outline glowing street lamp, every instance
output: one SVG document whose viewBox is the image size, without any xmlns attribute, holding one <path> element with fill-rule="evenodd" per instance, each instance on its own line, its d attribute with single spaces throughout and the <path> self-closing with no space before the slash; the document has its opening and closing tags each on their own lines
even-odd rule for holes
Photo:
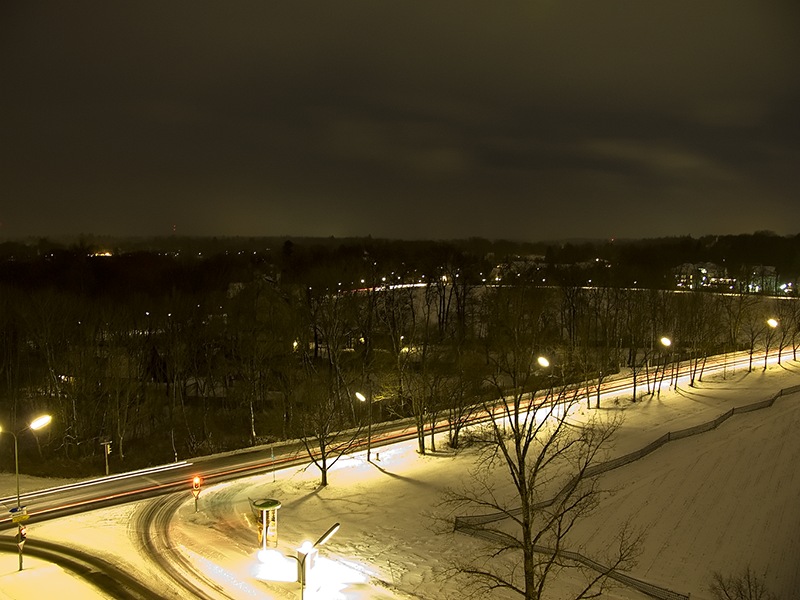
<svg viewBox="0 0 800 600">
<path fill-rule="evenodd" d="M 17 502 L 12 521 L 18 523 L 18 530 L 17 537 L 19 560 L 19 571 L 23 570 L 23 547 L 26 540 L 26 528 L 22 523 L 29 517 L 21 505 L 20 495 L 18 441 L 18 434 L 28 430 L 36 431 L 48 425 L 53 418 L 49 415 L 43 415 L 33 420 L 26 428 L 16 433 L 9 430 L 5 430 L 0 427 L 0 433 L 7 433 L 13 436 L 14 440 L 15 465 L 16 481 L 16 496 Z"/>
<path fill-rule="evenodd" d="M 667 366 L 668 359 L 668 355 L 666 351 L 670 349 L 672 345 L 672 340 L 666 336 L 662 336 L 659 341 L 665 349 L 664 358 L 664 366 L 662 372 L 661 379 L 660 377 L 657 390 L 659 396 L 660 394 L 661 384 L 665 375 Z M 672 376 L 670 379 L 670 384 L 671 382 Z"/>
<path fill-rule="evenodd" d="M 547 377 L 550 389 L 548 392 L 548 396 L 552 392 L 554 385 L 553 386 L 554 375 L 553 370 L 549 370 L 551 366 L 551 362 L 546 356 L 541 355 L 536 358 L 536 363 L 541 369 L 548 370 Z"/>
<path fill-rule="evenodd" d="M 367 402 L 368 408 L 367 407 L 368 415 L 368 426 L 367 449 L 367 461 L 370 462 L 371 458 L 371 439 L 372 417 L 372 408 L 371 410 L 372 402 L 371 395 L 370 393 L 369 398 L 365 397 L 361 392 L 356 392 L 355 395 L 358 400 L 362 402 Z"/>
<path fill-rule="evenodd" d="M 765 321 L 767 326 L 765 334 L 765 347 L 764 370 L 767 370 L 767 365 L 770 341 L 774 332 L 774 330 L 778 327 L 779 323 L 775 318 L 770 318 Z M 780 362 L 780 355 L 779 360 Z"/>
<path fill-rule="evenodd" d="M 546 402 L 550 398 L 555 396 L 554 374 L 550 360 L 546 357 L 542 355 L 536 357 L 535 364 L 532 369 L 527 375 L 531 377 L 540 377 L 544 380 L 546 380 L 547 388 L 542 402 Z M 536 399 L 537 389 L 531 393 L 530 397 L 531 407 Z M 535 368 L 536 364 L 541 369 L 546 371 L 546 373 L 542 374 L 537 373 Z M 563 373 L 563 366 L 562 368 L 562 375 Z"/>
<path fill-rule="evenodd" d="M 341 524 L 337 522 L 333 525 L 313 544 L 307 541 L 303 543 L 297 551 L 297 556 L 294 557 L 298 565 L 298 581 L 301 585 L 301 600 L 303 599 L 306 586 L 308 572 L 312 567 L 317 553 L 316 548 L 322 545 L 326 542 L 337 532 Z"/>
</svg>

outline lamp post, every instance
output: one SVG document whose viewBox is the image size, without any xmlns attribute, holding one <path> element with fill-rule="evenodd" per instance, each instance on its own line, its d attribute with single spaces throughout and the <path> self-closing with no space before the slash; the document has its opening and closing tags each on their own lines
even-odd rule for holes
<svg viewBox="0 0 800 600">
<path fill-rule="evenodd" d="M 362 402 L 367 402 L 368 408 L 368 426 L 367 449 L 367 461 L 371 463 L 371 439 L 372 417 L 372 408 L 371 410 L 372 402 L 371 393 L 369 394 L 369 398 L 365 397 L 361 392 L 356 392 L 355 395 L 358 400 Z"/>
<path fill-rule="evenodd" d="M 546 371 L 546 384 L 547 386 L 542 403 L 546 403 L 550 399 L 555 399 L 555 393 L 554 374 L 550 360 L 542 355 L 536 356 L 536 364 L 542 371 Z M 541 407 L 541 403 L 537 403 L 535 398 L 537 391 L 541 391 L 537 381 L 536 388 L 530 392 L 530 398 L 529 409 L 535 404 Z M 544 375 L 539 375 L 535 367 L 528 373 L 527 377 L 544 377 Z M 504 427 L 506 422 L 504 419 Z"/>
<path fill-rule="evenodd" d="M 541 369 L 545 370 L 550 369 L 551 365 L 550 360 L 546 357 L 541 355 L 537 357 L 536 362 Z M 549 389 L 547 394 L 549 395 L 553 388 L 553 383 L 554 375 L 553 370 L 549 370 L 547 374 L 548 384 Z"/>
<path fill-rule="evenodd" d="M 17 536 L 19 560 L 19 571 L 23 570 L 23 547 L 26 537 L 24 525 L 21 524 L 27 518 L 27 514 L 23 512 L 21 505 L 19 471 L 18 434 L 28 429 L 34 431 L 42 428 L 48 425 L 53 418 L 49 415 L 43 415 L 33 420 L 26 428 L 16 433 L 9 430 L 5 430 L 0 427 L 0 433 L 9 433 L 14 439 L 15 468 L 16 482 L 16 497 L 17 501 L 15 514 L 12 520 L 16 521 L 18 525 L 18 531 Z"/>
<path fill-rule="evenodd" d="M 765 334 L 765 349 L 764 366 L 763 370 L 765 371 L 767 368 L 768 357 L 770 340 L 771 340 L 773 334 L 779 323 L 775 318 L 770 318 L 765 321 L 767 326 Z"/>
<path fill-rule="evenodd" d="M 322 545 L 327 541 L 337 532 L 341 524 L 337 522 L 328 529 L 315 543 L 305 542 L 298 551 L 298 556 L 293 557 L 297 561 L 298 567 L 298 581 L 301 585 L 301 600 L 304 598 L 304 591 L 306 587 L 306 562 L 309 556 L 315 553 L 316 547 Z"/>
<path fill-rule="evenodd" d="M 663 381 L 664 376 L 666 372 L 668 355 L 668 351 L 672 345 L 672 340 L 668 337 L 664 336 L 660 338 L 660 342 L 665 349 L 664 358 L 664 365 L 661 377 L 658 384 L 658 388 L 657 392 L 660 397 L 661 385 Z"/>
</svg>

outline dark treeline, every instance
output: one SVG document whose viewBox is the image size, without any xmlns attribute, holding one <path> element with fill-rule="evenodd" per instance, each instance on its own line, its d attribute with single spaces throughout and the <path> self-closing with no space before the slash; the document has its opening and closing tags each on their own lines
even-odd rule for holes
<svg viewBox="0 0 800 600">
<path fill-rule="evenodd" d="M 735 270 L 758 264 L 772 264 L 785 278 L 795 276 L 799 239 L 760 235 L 593 243 L 524 244 L 476 239 L 457 242 L 407 242 L 365 239 L 255 239 L 81 240 L 68 244 L 41 241 L 0 245 L 0 425 L 18 433 L 24 471 L 52 475 L 84 475 L 103 471 L 103 442 L 112 440 L 111 468 L 122 470 L 288 438 L 334 439 L 336 432 L 363 427 L 370 407 L 375 420 L 412 417 L 418 428 L 420 452 L 430 448 L 421 432 L 428 422 L 447 419 L 453 446 L 476 401 L 493 393 L 485 383 L 521 369 L 504 366 L 504 357 L 531 356 L 524 380 L 504 379 L 509 388 L 584 381 L 587 399 L 607 375 L 627 368 L 637 376 L 638 393 L 657 393 L 668 360 L 692 365 L 697 379 L 709 354 L 770 346 L 796 350 L 800 323 L 794 299 L 743 294 L 679 293 L 670 290 L 670 268 L 681 262 L 718 261 Z M 54 417 L 50 427 L 35 434 L 24 430 L 29 419 L 45 411 Z M 12 446 L 0 436 L 0 468 L 13 470 Z M 548 355 L 553 365 L 547 372 L 536 367 L 536 354 Z M 674 341 L 668 351 L 657 342 L 663 335 Z M 781 324 L 775 330 L 765 325 L 768 316 Z"/>
<path fill-rule="evenodd" d="M 673 287 L 672 269 L 683 263 L 714 263 L 726 269 L 731 277 L 741 279 L 755 266 L 771 265 L 782 280 L 795 281 L 800 277 L 800 235 L 781 236 L 765 231 L 748 234 L 693 238 L 689 236 L 632 240 L 597 240 L 530 243 L 476 238 L 447 241 L 410 241 L 363 238 L 197 238 L 179 237 L 157 238 L 107 238 L 84 236 L 77 240 L 48 240 L 8 241 L 0 244 L 0 280 L 33 285 L 37 282 L 60 286 L 97 285 L 100 293 L 113 288 L 112 276 L 117 276 L 123 288 L 129 279 L 142 286 L 164 290 L 154 274 L 178 275 L 199 286 L 246 280 L 267 266 L 298 284 L 321 273 L 333 264 L 336 278 L 359 270 L 346 264 L 367 255 L 386 269 L 402 272 L 411 266 L 421 272 L 437 267 L 449 255 L 471 256 L 472 263 L 485 273 L 498 263 L 515 257 L 538 256 L 551 271 L 549 275 L 563 279 L 569 271 L 559 267 L 584 263 L 600 258 L 613 268 L 595 270 L 603 285 L 630 286 L 635 282 L 650 287 L 669 289 Z M 89 254 L 109 250 L 117 259 L 103 262 L 86 260 Z"/>
</svg>

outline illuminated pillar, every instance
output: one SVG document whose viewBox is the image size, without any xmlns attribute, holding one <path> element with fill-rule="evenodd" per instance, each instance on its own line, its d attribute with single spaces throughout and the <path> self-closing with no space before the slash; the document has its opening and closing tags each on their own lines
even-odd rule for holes
<svg viewBox="0 0 800 600">
<path fill-rule="evenodd" d="M 267 547 L 276 548 L 278 544 L 278 523 L 277 512 L 281 505 L 280 501 L 273 499 L 261 499 L 263 500 L 251 501 L 254 511 L 258 511 L 259 529 L 259 544 L 262 550 L 266 550 Z"/>
</svg>

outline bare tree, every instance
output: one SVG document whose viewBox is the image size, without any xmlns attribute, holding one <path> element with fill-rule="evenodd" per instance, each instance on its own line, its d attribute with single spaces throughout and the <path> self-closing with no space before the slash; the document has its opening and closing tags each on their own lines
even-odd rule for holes
<svg viewBox="0 0 800 600">
<path fill-rule="evenodd" d="M 413 289 L 392 289 L 384 287 L 378 298 L 377 309 L 377 319 L 380 324 L 378 334 L 385 340 L 384 344 L 387 366 L 391 363 L 391 373 L 383 383 L 383 395 L 394 400 L 401 415 L 410 411 L 410 399 L 407 387 L 408 372 L 415 357 L 416 351 L 414 347 L 417 342 L 417 314 Z"/>
<path fill-rule="evenodd" d="M 693 292 L 678 297 L 674 311 L 676 316 L 674 321 L 677 329 L 676 337 L 679 347 L 684 347 L 688 351 L 687 361 L 691 387 L 695 386 L 696 382 L 701 381 L 707 358 L 717 347 L 719 324 L 721 320 L 720 306 L 716 296 L 703 292 Z M 680 353 L 678 363 L 680 367 Z"/>
<path fill-rule="evenodd" d="M 797 299 L 793 298 L 777 297 L 773 297 L 771 303 L 772 313 L 777 323 L 777 352 L 778 356 L 777 363 L 781 365 L 783 352 L 791 343 L 794 327 L 793 320 L 796 313 Z"/>
<path fill-rule="evenodd" d="M 495 290 L 490 296 L 489 358 L 495 369 L 489 380 L 496 391 L 496 401 L 484 405 L 488 426 L 477 436 L 485 451 L 471 481 L 472 485 L 452 495 L 449 500 L 472 513 L 494 511 L 496 518 L 470 520 L 472 532 L 490 541 L 491 547 L 479 560 L 468 559 L 456 569 L 469 577 L 477 591 L 484 593 L 499 589 L 511 590 L 527 600 L 547 599 L 552 578 L 563 568 L 581 569 L 568 550 L 570 535 L 578 521 L 591 513 L 605 493 L 591 475 L 590 467 L 601 460 L 604 449 L 619 423 L 597 419 L 585 424 L 573 423 L 570 416 L 579 401 L 578 390 L 563 386 L 546 370 L 537 367 L 534 358 L 548 338 L 549 311 L 553 308 L 545 291 L 522 287 Z M 605 589 L 610 574 L 630 565 L 635 556 L 639 540 L 624 531 L 614 545 L 615 553 L 603 558 L 607 566 L 601 571 L 588 571 L 576 598 L 595 597 Z M 498 485 L 497 473 L 506 486 Z"/>
<path fill-rule="evenodd" d="M 320 486 L 328 486 L 328 472 L 342 456 L 348 453 L 356 444 L 362 432 L 360 427 L 351 427 L 345 416 L 349 413 L 342 406 L 341 399 L 337 397 L 335 385 L 331 380 L 331 372 L 320 374 L 312 367 L 308 368 L 308 377 L 299 388 L 303 399 L 300 418 L 303 433 L 301 439 L 309 458 L 320 471 Z"/>
<path fill-rule="evenodd" d="M 789 331 L 789 344 L 792 350 L 792 360 L 797 360 L 798 350 L 798 346 L 800 346 L 800 304 L 796 299 L 790 303 L 790 307 L 788 311 L 786 327 Z"/>
<path fill-rule="evenodd" d="M 486 364 L 475 352 L 459 351 L 454 358 L 449 380 L 446 385 L 445 410 L 448 427 L 448 443 L 451 448 L 455 449 L 459 448 L 461 432 L 481 409 L 480 398 L 485 395 L 484 383 Z"/>
<path fill-rule="evenodd" d="M 754 358 L 759 339 L 763 336 L 765 344 L 765 369 L 768 350 L 768 339 L 771 334 L 771 329 L 767 322 L 763 306 L 760 302 L 754 301 L 746 304 L 744 308 L 742 320 L 742 329 L 747 341 L 748 355 L 748 372 L 752 372 Z"/>
<path fill-rule="evenodd" d="M 622 299 L 623 305 L 624 323 L 623 327 L 626 345 L 628 349 L 628 355 L 627 364 L 631 371 L 633 387 L 632 394 L 632 401 L 637 401 L 637 389 L 641 375 L 641 371 L 645 368 L 649 359 L 649 350 L 652 345 L 652 335 L 648 325 L 646 307 L 640 293 L 636 290 L 629 290 Z M 647 377 L 648 393 L 651 392 L 649 374 Z M 644 356 L 639 355 L 644 352 Z"/>
<path fill-rule="evenodd" d="M 716 571 L 713 575 L 713 581 L 709 588 L 714 600 L 779 600 L 777 596 L 768 590 L 762 577 L 753 572 L 749 566 L 742 575 L 725 577 Z"/>
<path fill-rule="evenodd" d="M 412 328 L 415 333 L 414 345 L 400 350 L 412 354 L 413 368 L 406 370 L 406 389 L 412 414 L 414 418 L 418 444 L 418 453 L 426 454 L 425 427 L 428 422 L 435 423 L 437 414 L 442 405 L 446 382 L 442 366 L 441 346 L 435 343 L 435 338 L 440 338 L 443 330 L 439 324 L 434 329 L 433 322 L 434 305 L 437 311 L 436 323 L 441 323 L 443 318 L 441 286 L 429 284 L 425 287 L 419 317 L 420 323 Z M 432 445 L 434 439 L 432 434 L 431 439 Z"/>
<path fill-rule="evenodd" d="M 638 553 L 640 539 L 625 527 L 613 540 L 608 540 L 606 554 L 588 559 L 604 566 L 600 570 L 586 569 L 581 559 L 586 551 L 572 545 L 571 535 L 577 523 L 591 514 L 602 498 L 610 494 L 599 486 L 597 478 L 591 476 L 591 466 L 599 463 L 618 422 L 600 422 L 599 417 L 583 426 L 570 422 L 569 414 L 579 403 L 577 391 L 559 390 L 549 390 L 525 399 L 515 397 L 498 411 L 489 408 L 490 426 L 479 440 L 486 445 L 479 467 L 474 470 L 473 489 L 461 491 L 450 499 L 471 512 L 495 512 L 496 518 L 471 523 L 472 533 L 488 540 L 490 544 L 485 555 L 469 559 L 458 566 L 458 571 L 468 576 L 476 592 L 482 593 L 501 588 L 513 591 L 526 600 L 542 600 L 551 596 L 553 580 L 561 570 L 569 569 L 582 574 L 580 588 L 572 597 L 576 599 L 600 596 L 611 582 L 611 578 L 617 571 L 630 569 Z M 504 473 L 510 485 L 500 486 L 491 474 Z"/>
<path fill-rule="evenodd" d="M 617 342 L 619 338 L 619 320 L 620 295 L 619 290 L 597 287 L 586 289 L 587 312 L 579 322 L 580 343 L 575 350 L 574 358 L 585 384 L 587 408 L 591 408 L 591 396 L 595 396 L 595 408 L 600 408 L 602 385 L 607 376 L 619 371 L 619 356 Z"/>
<path fill-rule="evenodd" d="M 108 308 L 104 316 L 108 324 L 109 354 L 105 375 L 107 401 L 104 430 L 101 435 L 105 441 L 114 441 L 116 445 L 114 452 L 120 461 L 124 461 L 129 432 L 133 430 L 134 423 L 141 417 L 142 397 L 141 391 L 144 374 L 143 362 L 146 355 L 146 346 L 142 341 L 141 329 L 135 326 L 137 314 L 128 306 Z"/>
</svg>

